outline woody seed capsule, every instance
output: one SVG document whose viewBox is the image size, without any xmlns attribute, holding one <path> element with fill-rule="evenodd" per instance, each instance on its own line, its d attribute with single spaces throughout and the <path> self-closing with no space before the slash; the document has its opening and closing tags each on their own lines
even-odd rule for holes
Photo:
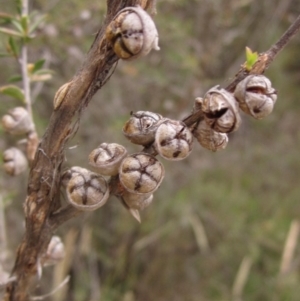
<svg viewBox="0 0 300 301">
<path fill-rule="evenodd" d="M 119 170 L 119 175 L 120 181 L 126 190 L 132 193 L 141 194 L 150 194 L 157 190 L 163 179 L 164 175 L 164 170 L 163 166 L 154 156 L 144 153 L 137 153 L 131 155 L 127 157 L 123 160 Z"/>
</svg>

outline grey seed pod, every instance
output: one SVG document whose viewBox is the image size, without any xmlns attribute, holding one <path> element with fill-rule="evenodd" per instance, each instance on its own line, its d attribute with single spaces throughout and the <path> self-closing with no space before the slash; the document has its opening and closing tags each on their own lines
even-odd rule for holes
<svg viewBox="0 0 300 301">
<path fill-rule="evenodd" d="M 22 151 L 15 147 L 12 147 L 4 151 L 3 155 L 4 169 L 6 173 L 12 176 L 16 176 L 20 174 L 26 170 L 28 166 L 27 158 L 26 157 Z"/>
<path fill-rule="evenodd" d="M 119 167 L 122 161 L 125 157 L 127 155 L 127 151 L 125 147 L 121 145 L 114 143 L 102 143 L 100 146 L 92 151 L 89 156 L 89 164 L 95 168 L 97 172 L 103 175 L 112 176 L 118 174 Z"/>
<path fill-rule="evenodd" d="M 205 94 L 203 99 L 197 97 L 196 102 L 201 103 L 201 107 L 204 114 L 205 119 L 208 125 L 213 129 L 218 132 L 227 133 L 235 131 L 239 126 L 241 122 L 241 118 L 239 112 L 238 105 L 233 95 L 224 89 L 220 88 L 217 86 L 212 88 Z"/>
<path fill-rule="evenodd" d="M 158 33 L 155 24 L 149 14 L 139 6 L 134 7 L 126 7 L 117 14 L 109 25 L 106 31 L 106 37 L 111 43 L 114 51 L 119 58 L 126 60 L 128 60 L 147 55 L 152 49 L 159 50 L 158 41 Z"/>
<path fill-rule="evenodd" d="M 126 123 L 123 128 L 123 133 L 127 139 L 129 139 L 132 143 L 142 145 L 146 145 L 151 143 L 154 141 L 155 135 L 156 130 L 163 120 L 162 116 L 156 113 L 145 111 L 139 111 L 132 114 L 130 119 Z"/>
<path fill-rule="evenodd" d="M 193 131 L 193 134 L 200 144 L 202 146 L 207 149 L 215 152 L 216 151 L 220 150 L 225 149 L 228 143 L 228 134 L 224 133 L 217 132 L 210 127 L 206 122 L 205 120 L 202 120 Z"/>
<path fill-rule="evenodd" d="M 243 80 L 238 84 L 235 90 L 234 95 L 238 101 L 241 109 L 246 113 L 257 119 L 261 119 L 267 116 L 273 111 L 274 105 L 277 99 L 277 92 L 272 86 L 271 82 L 268 78 L 263 75 L 249 75 Z"/>
<path fill-rule="evenodd" d="M 92 211 L 97 209 L 102 206 L 107 202 L 109 195 L 109 191 L 108 184 L 104 178 L 100 175 L 84 169 L 71 172 L 71 177 L 68 182 L 66 187 L 67 197 L 69 203 L 79 210 L 88 211 Z"/>
<path fill-rule="evenodd" d="M 13 135 L 18 135 L 25 134 L 33 130 L 34 126 L 29 115 L 27 110 L 25 108 L 21 107 L 16 107 L 10 110 L 9 110 L 8 114 L 4 115 L 2 118 L 2 124 L 4 129 L 8 132 Z"/>
<path fill-rule="evenodd" d="M 119 171 L 119 175 L 120 181 L 126 190 L 132 193 L 141 194 L 150 194 L 157 190 L 163 179 L 164 175 L 164 168 L 162 164 L 153 156 L 145 153 L 137 153 L 129 156 L 124 159 L 121 164 Z"/>
<path fill-rule="evenodd" d="M 125 191 L 122 197 L 125 203 L 128 207 L 130 209 L 142 210 L 149 206 L 152 203 L 153 199 L 153 194 L 138 194 Z"/>
<path fill-rule="evenodd" d="M 44 266 L 47 266 L 56 264 L 63 259 L 64 259 L 65 255 L 65 250 L 64 245 L 59 236 L 53 236 L 50 241 L 49 245 L 48 245 L 46 253 L 43 257 L 43 261 L 42 261 Z"/>
<path fill-rule="evenodd" d="M 66 188 L 71 178 L 78 174 L 82 174 L 88 176 L 88 175 L 90 171 L 87 169 L 78 166 L 74 166 L 64 172 L 61 177 L 61 182 L 63 186 L 64 187 Z"/>
<path fill-rule="evenodd" d="M 163 123 L 159 125 L 155 135 L 155 147 L 158 153 L 164 158 L 168 160 L 180 160 L 184 159 L 191 153 L 192 149 L 193 139 L 193 135 L 189 129 L 184 123 L 180 121 L 167 119 Z"/>
</svg>

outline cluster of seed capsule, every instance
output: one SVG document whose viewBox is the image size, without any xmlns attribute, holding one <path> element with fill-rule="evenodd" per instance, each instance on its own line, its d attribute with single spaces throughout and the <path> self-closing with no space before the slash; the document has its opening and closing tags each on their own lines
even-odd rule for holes
<svg viewBox="0 0 300 301">
<path fill-rule="evenodd" d="M 234 93 L 231 93 L 217 86 L 212 88 L 205 94 L 203 98 L 196 98 L 194 109 L 203 111 L 204 119 L 197 124 L 193 131 L 194 135 L 202 146 L 210 150 L 215 151 L 226 148 L 228 141 L 228 134 L 237 130 L 241 123 L 240 110 L 256 119 L 261 119 L 267 116 L 273 111 L 274 105 L 277 99 L 277 92 L 272 86 L 271 81 L 263 75 L 249 75 L 236 86 Z"/>
<path fill-rule="evenodd" d="M 117 195 L 134 216 L 139 220 L 139 211 L 150 205 L 153 199 L 153 194 L 159 187 L 164 177 L 165 172 L 162 163 L 155 157 L 158 155 L 167 160 L 176 161 L 185 159 L 192 152 L 194 136 L 203 147 L 213 151 L 224 149 L 228 143 L 228 134 L 238 129 L 241 123 L 240 109 L 257 119 L 261 119 L 272 112 L 277 96 L 276 91 L 267 77 L 260 75 L 250 75 L 238 84 L 233 94 L 223 89 L 215 86 L 207 92 L 203 98 L 196 98 L 193 110 L 201 110 L 204 118 L 196 124 L 189 127 L 183 122 L 166 118 L 159 114 L 147 111 L 140 111 L 133 113 L 123 128 L 123 133 L 130 142 L 144 147 L 143 151 L 129 155 L 124 146 L 114 143 L 103 143 L 91 152 L 89 156 L 89 162 L 94 172 L 80 167 L 73 167 L 64 173 L 62 182 L 66 189 L 67 198 L 71 204 L 80 210 L 94 210 L 102 206 L 107 202 L 109 195 L 109 177 L 118 179 L 119 191 Z"/>
<path fill-rule="evenodd" d="M 239 83 L 234 93 L 230 93 L 224 89 L 217 87 L 212 88 L 201 98 L 196 98 L 194 110 L 201 110 L 204 118 L 190 127 L 181 121 L 166 118 L 156 113 L 145 111 L 134 112 L 123 128 L 123 134 L 133 143 L 144 147 L 144 151 L 133 154 L 128 154 L 124 146 L 114 143 L 103 143 L 91 152 L 89 156 L 89 163 L 92 167 L 93 171 L 79 167 L 73 167 L 64 173 L 62 177 L 62 183 L 65 188 L 68 201 L 77 209 L 91 211 L 103 206 L 109 199 L 111 179 L 117 179 L 118 191 L 116 195 L 121 199 L 123 204 L 129 209 L 133 216 L 139 220 L 139 211 L 150 205 L 153 199 L 153 194 L 159 187 L 164 177 L 165 172 L 162 163 L 156 158 L 157 154 L 165 159 L 175 161 L 185 159 L 192 151 L 193 140 L 194 136 L 202 146 L 212 151 L 223 149 L 228 145 L 228 133 L 237 130 L 241 122 L 240 109 L 258 119 L 262 118 L 271 113 L 277 97 L 276 92 L 267 78 L 261 75 L 251 75 Z M 118 13 L 109 25 L 106 32 L 106 36 L 117 56 L 122 59 L 129 60 L 148 54 L 152 48 L 158 50 L 158 34 L 153 20 L 140 6 L 125 8 Z"/>
<path fill-rule="evenodd" d="M 23 136 L 28 135 L 34 130 L 34 126 L 32 120 L 29 115 L 27 110 L 22 107 L 15 107 L 2 117 L 2 126 L 5 131 L 12 135 L 19 136 Z M 16 176 L 27 170 L 28 164 L 27 158 L 23 152 L 17 147 L 11 147 L 4 151 L 3 155 L 4 169 L 6 173 L 12 176 Z"/>
<path fill-rule="evenodd" d="M 124 134 L 132 143 L 145 147 L 143 151 L 133 154 L 128 154 L 124 146 L 114 143 L 103 143 L 93 150 L 89 156 L 89 163 L 93 171 L 80 167 L 75 166 L 65 172 L 62 177 L 62 184 L 66 190 L 67 200 L 79 210 L 92 211 L 104 205 L 109 198 L 112 180 L 117 179 L 117 195 L 134 216 L 139 220 L 139 211 L 147 207 L 153 201 L 153 194 L 159 187 L 164 177 L 165 172 L 162 164 L 155 156 L 159 155 L 164 159 L 176 161 L 184 159 L 191 153 L 194 137 L 203 147 L 213 151 L 224 149 L 228 143 L 228 134 L 237 130 L 241 123 L 240 110 L 259 120 L 271 113 L 277 98 L 276 90 L 272 86 L 270 80 L 262 75 L 249 75 L 237 85 L 233 94 L 217 86 L 212 88 L 201 98 L 196 98 L 193 111 L 202 111 L 203 119 L 189 127 L 184 122 L 170 119 L 156 113 L 145 111 L 140 111 L 133 113 L 122 129 Z M 124 8 L 116 15 L 107 28 L 106 37 L 116 55 L 121 59 L 130 60 L 146 55 L 153 49 L 158 50 L 158 34 L 153 20 L 140 6 Z M 32 131 L 33 125 L 27 111 L 21 106 L 10 111 L 2 120 L 3 127 L 11 134 L 27 134 Z M 27 160 L 24 154 L 17 148 L 12 148 L 4 152 L 4 165 L 7 172 L 15 176 L 27 168 Z M 55 97 L 55 110 L 59 107 L 60 94 L 68 90 L 66 84 Z"/>
</svg>

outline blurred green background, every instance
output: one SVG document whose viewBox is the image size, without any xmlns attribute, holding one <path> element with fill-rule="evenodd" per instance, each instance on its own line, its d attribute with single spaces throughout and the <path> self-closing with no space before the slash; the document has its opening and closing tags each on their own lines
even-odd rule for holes
<svg viewBox="0 0 300 301">
<path fill-rule="evenodd" d="M 68 256 L 66 261 L 55 267 L 45 268 L 41 282 L 32 295 L 46 294 L 70 273 L 71 279 L 68 285 L 47 300 L 90 301 L 183 301 L 247 300 L 298 301 L 300 297 L 300 251 L 298 237 L 300 217 L 300 132 L 298 128 L 300 117 L 300 33 L 273 62 L 266 74 L 278 91 L 278 98 L 273 114 L 266 119 L 257 121 L 243 114 L 243 122 L 238 132 L 230 135 L 230 143 L 224 151 L 210 153 L 195 142 L 193 151 L 188 159 L 178 162 L 163 161 L 167 175 L 156 195 L 153 204 L 142 213 L 142 223 L 138 224 L 114 197 L 99 210 L 68 222 L 60 228 L 57 234 L 64 240 Z M 119 62 L 114 74 L 105 86 L 97 93 L 84 113 L 79 131 L 69 146 L 78 146 L 66 150 L 67 166 L 79 165 L 88 168 L 87 158 L 89 153 L 102 142 L 116 142 L 124 145 L 132 152 L 140 151 L 139 147 L 130 144 L 122 135 L 122 127 L 129 116 L 130 111 L 149 110 L 171 118 L 182 119 L 191 111 L 195 97 L 201 96 L 211 87 L 218 84 L 226 87 L 244 61 L 245 45 L 258 52 L 266 51 L 300 14 L 300 2 L 296 0 L 193 0 L 158 0 L 155 20 L 160 36 L 160 50 L 133 62 Z M 72 77 L 81 64 L 105 16 L 106 1 L 54 0 L 31 0 L 30 8 L 49 15 L 30 46 L 30 61 L 45 57 L 47 66 L 55 72 L 51 81 L 33 86 L 34 116 L 40 137 L 44 132 L 51 114 L 53 97 L 57 89 Z M 24 232 L 22 203 L 26 194 L 26 175 L 11 179 L 0 171 L 0 189 L 6 205 L 5 210 L 9 255 L 4 267 L 11 270 L 16 248 Z M 0 85 L 5 84 L 9 76 L 19 71 L 15 60 L 2 58 L 0 62 Z M 1 130 L 0 146 L 2 151 L 17 142 Z M 1 95 L 0 110 L 1 115 L 18 103 Z M 0 0 L 1 11 L 14 12 L 14 1 Z M 0 36 L 0 48 L 5 46 L 5 36 Z M 283 260 L 284 249 L 291 250 Z"/>
</svg>

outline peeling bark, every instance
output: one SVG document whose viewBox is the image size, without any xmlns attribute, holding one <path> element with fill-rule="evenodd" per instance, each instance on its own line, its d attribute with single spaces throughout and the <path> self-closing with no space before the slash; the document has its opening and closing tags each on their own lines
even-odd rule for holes
<svg viewBox="0 0 300 301">
<path fill-rule="evenodd" d="M 54 213 L 60 209 L 60 184 L 61 168 L 64 161 L 64 147 L 77 129 L 82 111 L 88 104 L 95 93 L 104 85 L 118 60 L 105 37 L 105 31 L 107 26 L 117 12 L 127 6 L 140 5 L 144 8 L 152 7 L 153 0 L 107 0 L 107 15 L 103 25 L 99 31 L 83 64 L 71 81 L 65 94 L 62 98 L 60 106 L 52 112 L 48 127 L 38 146 L 30 171 L 27 195 L 24 205 L 26 231 L 22 242 L 18 248 L 12 275 L 17 279 L 7 285 L 4 300 L 17 301 L 30 300 L 29 296 L 37 277 L 39 259 L 46 250 L 54 231 L 61 223 L 62 212 L 66 212 L 70 217 L 81 213 L 71 210 L 59 211 L 58 218 Z"/>
</svg>

